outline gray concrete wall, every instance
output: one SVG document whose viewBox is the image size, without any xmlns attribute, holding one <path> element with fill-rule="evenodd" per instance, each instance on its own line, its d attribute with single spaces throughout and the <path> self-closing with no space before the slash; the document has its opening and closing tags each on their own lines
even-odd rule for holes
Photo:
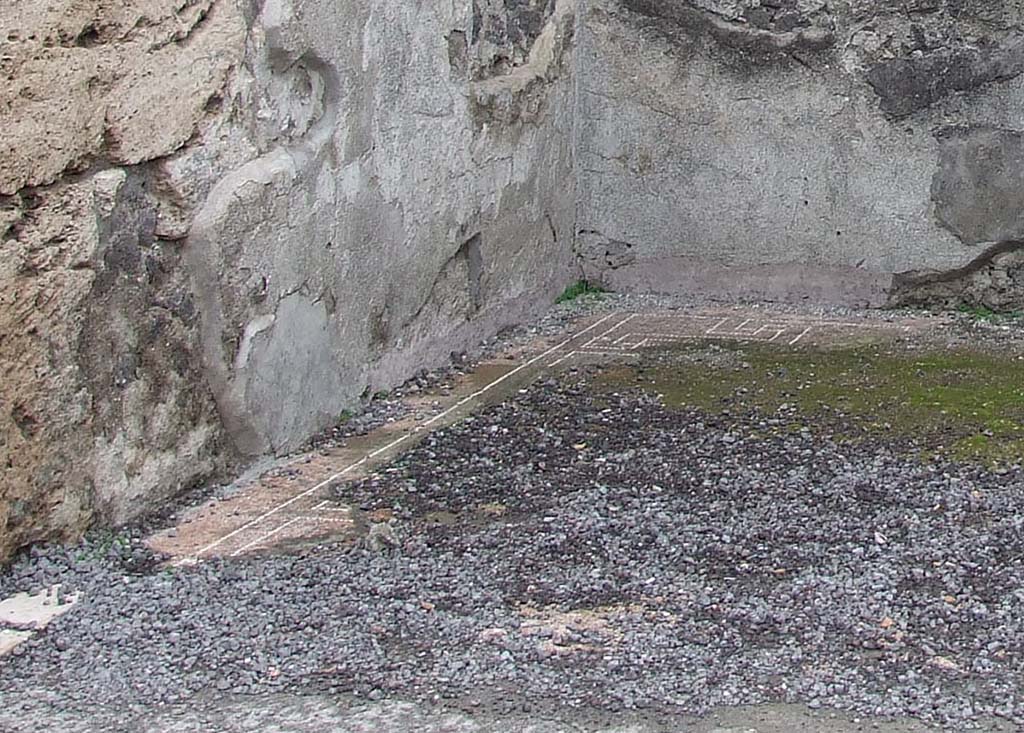
<svg viewBox="0 0 1024 733">
<path fill-rule="evenodd" d="M 581 11 L 579 129 L 580 197 L 577 246 L 588 275 L 616 289 L 706 293 L 720 296 L 869 304 L 914 300 L 922 284 L 962 268 L 991 269 L 992 242 L 1024 237 L 1021 118 L 1024 113 L 1024 52 L 1021 0 L 888 2 L 797 0 L 587 0 Z M 980 293 L 995 306 L 1021 299 L 1024 286 L 1011 284 L 1009 291 Z"/>
<path fill-rule="evenodd" d="M 37 3 L 19 0 L 0 14 L 11 45 L 1 108 L 5 153 L 0 162 L 0 229 L 3 245 L 0 355 L 6 368 L 0 390 L 0 557 L 28 541 L 75 534 L 92 521 L 120 522 L 156 506 L 167 497 L 263 455 L 292 451 L 370 392 L 385 388 L 546 307 L 573 276 L 572 71 L 573 6 L 566 0 L 415 2 L 292 0 L 150 0 Z"/>
</svg>

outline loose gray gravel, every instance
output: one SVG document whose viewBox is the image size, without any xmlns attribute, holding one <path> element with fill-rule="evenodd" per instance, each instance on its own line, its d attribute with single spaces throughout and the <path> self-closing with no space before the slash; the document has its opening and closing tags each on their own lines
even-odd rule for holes
<svg viewBox="0 0 1024 733">
<path fill-rule="evenodd" d="M 0 666 L 0 694 L 9 704 L 45 693 L 55 706 L 178 704 L 197 694 L 312 690 L 500 708 L 522 698 L 612 711 L 642 709 L 700 713 L 719 705 L 798 701 L 873 715 L 910 715 L 963 730 L 992 715 L 1024 724 L 1024 482 L 1018 470 L 999 476 L 973 466 L 919 463 L 889 444 L 837 445 L 813 430 L 773 436 L 762 431 L 757 416 L 719 416 L 667 410 L 643 393 L 603 394 L 588 388 L 586 373 L 538 382 L 514 398 L 432 436 L 376 476 L 338 488 L 339 498 L 369 509 L 391 508 L 399 547 L 382 554 L 351 546 L 159 571 L 136 537 L 96 537 L 76 549 L 40 548 L 22 557 L 0 579 L 3 592 L 33 589 L 56 582 L 85 593 L 81 604 Z M 546 612 L 603 609 L 608 628 L 572 627 L 525 635 L 524 606 Z"/>
<path fill-rule="evenodd" d="M 313 437 L 307 446 L 315 451 L 343 444 L 350 437 L 362 435 L 414 413 L 405 399 L 428 390 L 444 389 L 457 378 L 468 373 L 483 360 L 501 355 L 543 338 L 561 337 L 582 318 L 616 312 L 643 312 L 647 311 L 680 312 L 717 305 L 740 305 L 732 301 L 726 304 L 717 303 L 713 300 L 668 295 L 601 293 L 583 295 L 573 300 L 555 305 L 534 322 L 508 328 L 476 345 L 469 352 L 451 353 L 451 363 L 434 369 L 423 369 L 401 386 L 391 391 L 369 395 L 359 409 L 348 415 L 340 416 L 339 422 Z M 976 343 L 980 340 L 993 344 L 1006 341 L 1024 341 L 1024 322 L 1019 314 L 1009 316 L 992 315 L 981 319 L 970 314 L 935 311 L 934 315 L 945 315 L 953 321 L 943 335 L 949 345 Z M 907 309 L 868 310 L 837 306 L 820 306 L 753 301 L 743 304 L 747 309 L 759 310 L 767 314 L 795 315 L 872 322 L 888 322 L 901 317 L 926 315 L 931 311 Z M 444 409 L 438 406 L 432 411 L 428 408 L 421 416 L 428 416 Z M 197 494 L 198 501 L 206 497 L 207 493 Z"/>
</svg>

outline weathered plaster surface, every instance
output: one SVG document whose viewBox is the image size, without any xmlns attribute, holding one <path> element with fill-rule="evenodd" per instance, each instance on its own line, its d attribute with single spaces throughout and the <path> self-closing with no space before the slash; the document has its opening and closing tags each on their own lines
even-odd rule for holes
<svg viewBox="0 0 1024 733">
<path fill-rule="evenodd" d="M 0 281 L 0 352 L 5 374 L 0 386 L 0 555 L 43 537 L 72 536 L 93 520 L 124 521 L 186 487 L 256 455 L 293 449 L 369 392 L 392 385 L 547 304 L 571 276 L 573 227 L 571 42 L 574 23 L 572 3 L 422 3 L 206 0 L 148 0 L 38 3 L 20 0 L 0 11 L 4 45 L 0 119 L 5 128 L 0 159 Z"/>
<path fill-rule="evenodd" d="M 861 304 L 883 304 L 903 286 L 893 274 L 961 268 L 980 254 L 980 244 L 1019 235 L 1024 191 L 1018 166 L 1024 94 L 1024 46 L 1021 42 L 1022 4 L 1019 0 L 886 2 L 796 0 L 767 3 L 750 0 L 587 0 L 580 36 L 580 207 L 577 243 L 587 274 L 612 286 L 779 299 L 810 298 Z"/>
<path fill-rule="evenodd" d="M 305 128 L 223 177 L 199 209 L 189 239 L 188 256 L 201 312 L 205 373 L 235 444 L 246 454 L 288 450 L 331 421 L 363 393 L 386 387 L 499 327 L 520 319 L 564 284 L 571 262 L 573 191 L 563 183 L 571 174 L 571 101 L 567 44 L 572 28 L 571 5 L 564 1 L 527 14 L 526 28 L 520 33 L 512 11 L 430 4 L 347 3 L 265 4 L 256 24 L 262 31 L 254 52 L 276 74 L 302 75 L 316 113 Z M 487 38 L 452 50 L 452 37 Z"/>
</svg>

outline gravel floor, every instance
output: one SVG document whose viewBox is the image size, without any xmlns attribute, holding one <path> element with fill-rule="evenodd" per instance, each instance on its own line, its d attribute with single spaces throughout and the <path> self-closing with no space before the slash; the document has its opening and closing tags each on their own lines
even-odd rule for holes
<svg viewBox="0 0 1024 733">
<path fill-rule="evenodd" d="M 590 388 L 588 373 L 573 372 L 535 384 L 517 397 L 430 437 L 378 476 L 339 488 L 339 498 L 370 509 L 391 509 L 397 545 L 380 553 L 356 546 L 158 571 L 136 538 L 102 536 L 74 549 L 46 548 L 25 555 L 0 578 L 4 592 L 60 582 L 85 594 L 82 604 L 2 664 L 0 695 L 12 702 L 43 697 L 57 707 L 178 703 L 197 693 L 320 690 L 498 708 L 519 697 L 608 710 L 649 709 L 699 713 L 720 704 L 800 701 L 868 714 L 910 715 L 963 730 L 992 715 L 1024 723 L 1024 535 L 1024 494 L 1019 469 L 997 476 L 977 467 L 916 462 L 886 444 L 837 445 L 813 429 L 769 435 L 757 419 L 668 410 L 641 393 L 606 394 Z"/>
<path fill-rule="evenodd" d="M 342 444 L 350 437 L 363 435 L 415 412 L 404 399 L 430 390 L 446 394 L 453 381 L 473 370 L 482 360 L 498 356 L 542 338 L 562 335 L 573 322 L 585 316 L 621 309 L 625 304 L 625 297 L 634 308 L 647 302 L 646 296 L 621 296 L 610 294 L 586 296 L 553 307 L 536 322 L 506 329 L 500 333 L 479 343 L 470 352 L 452 353 L 451 363 L 434 369 L 423 369 L 402 385 L 389 392 L 383 392 L 370 396 L 357 412 L 343 417 L 338 424 L 328 428 L 310 439 L 310 447 L 315 450 Z M 432 406 L 420 411 L 419 417 L 428 417 L 442 410 L 439 402 Z"/>
</svg>

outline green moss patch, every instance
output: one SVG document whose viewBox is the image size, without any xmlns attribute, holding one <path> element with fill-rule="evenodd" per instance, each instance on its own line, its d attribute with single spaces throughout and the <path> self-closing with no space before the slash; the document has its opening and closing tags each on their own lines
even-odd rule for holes
<svg viewBox="0 0 1024 733">
<path fill-rule="evenodd" d="M 794 426 L 826 427 L 839 438 L 855 439 L 882 434 L 910 439 L 924 450 L 940 452 L 959 459 L 998 463 L 1017 463 L 1024 460 L 1024 359 L 1019 355 L 966 350 L 946 351 L 911 351 L 877 344 L 828 349 L 789 349 L 768 344 L 694 342 L 681 348 L 654 353 L 644 365 L 606 370 L 597 381 L 608 386 L 628 384 L 661 394 L 667 406 L 682 406 L 740 415 L 752 413 L 778 418 L 772 423 L 788 429 Z"/>
<path fill-rule="evenodd" d="M 596 283 L 592 283 L 586 280 L 580 280 L 567 287 L 563 292 L 556 300 L 556 304 L 569 302 L 585 295 L 598 295 L 607 292 L 606 290 Z"/>
</svg>

